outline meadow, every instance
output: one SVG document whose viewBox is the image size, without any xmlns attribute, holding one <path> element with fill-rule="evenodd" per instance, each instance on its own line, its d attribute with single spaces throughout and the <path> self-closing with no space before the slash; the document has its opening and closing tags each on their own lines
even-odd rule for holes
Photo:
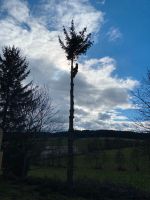
<svg viewBox="0 0 150 200">
<path fill-rule="evenodd" d="M 66 138 L 54 138 L 45 142 L 46 150 L 41 152 L 40 156 L 33 156 L 31 168 L 28 175 L 27 183 L 18 183 L 3 181 L 0 182 L 0 194 L 3 200 L 12 199 L 17 199 L 21 198 L 26 200 L 31 199 L 72 199 L 88 199 L 86 198 L 94 199 L 89 195 L 97 195 L 93 198 L 98 200 L 101 194 L 104 199 L 129 199 L 137 195 L 136 199 L 149 199 L 150 185 L 150 174 L 149 145 L 148 141 L 132 139 L 96 138 L 80 138 L 75 141 L 74 149 L 75 153 L 74 160 L 74 179 L 78 187 L 75 197 L 68 197 L 65 193 L 65 186 L 67 170 L 67 159 L 66 148 L 67 142 Z M 129 196 L 125 197 L 127 193 Z M 114 195 L 120 195 L 118 196 L 113 196 Z"/>
<path fill-rule="evenodd" d="M 136 188 L 146 191 L 150 191 L 150 166 L 148 150 L 147 151 L 146 146 L 143 141 L 129 140 L 127 139 L 121 140 L 109 138 L 103 139 L 99 138 L 85 139 L 78 139 L 75 143 L 76 151 L 74 159 L 74 173 L 75 180 L 95 180 L 101 182 L 111 182 L 117 184 L 123 184 L 130 185 Z M 43 161 L 43 166 L 33 166 L 29 174 L 30 175 L 36 177 L 47 177 L 53 179 L 58 179 L 62 181 L 66 181 L 66 175 L 67 157 L 62 155 L 54 155 L 56 156 L 49 155 L 49 159 L 47 161 Z M 66 141 L 60 141 L 54 140 L 51 144 L 52 146 L 57 144 L 65 145 Z"/>
</svg>

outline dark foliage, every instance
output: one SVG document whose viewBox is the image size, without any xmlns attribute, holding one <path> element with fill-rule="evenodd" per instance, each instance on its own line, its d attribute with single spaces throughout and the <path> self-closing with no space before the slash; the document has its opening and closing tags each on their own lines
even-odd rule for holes
<svg viewBox="0 0 150 200">
<path fill-rule="evenodd" d="M 59 41 L 61 46 L 64 50 L 66 53 L 68 61 L 69 60 L 73 60 L 77 58 L 82 54 L 85 54 L 87 50 L 87 49 L 91 47 L 93 43 L 91 40 L 91 34 L 87 34 L 86 36 L 87 29 L 85 28 L 81 31 L 78 34 L 75 30 L 74 24 L 73 20 L 72 20 L 70 29 L 68 33 L 65 27 L 63 27 L 63 31 L 65 36 L 66 45 L 60 38 L 59 36 Z"/>
<path fill-rule="evenodd" d="M 21 133 L 27 131 L 27 112 L 30 112 L 30 107 L 34 108 L 36 105 L 36 99 L 33 98 L 33 94 L 34 90 L 32 87 L 32 82 L 26 83 L 25 82 L 30 72 L 28 69 L 28 64 L 25 57 L 22 57 L 19 49 L 14 47 L 4 47 L 2 50 L 2 55 L 0 55 L 0 126 L 5 133 L 11 132 L 12 135 L 15 132 L 19 132 Z M 23 138 L 17 138 L 14 140 L 12 140 L 7 143 L 3 144 L 3 161 L 2 165 L 3 169 L 3 175 L 10 177 L 22 177 L 26 174 L 28 162 L 27 161 L 27 146 L 23 140 Z"/>
<path fill-rule="evenodd" d="M 0 126 L 3 130 L 4 134 L 3 149 L 3 175 L 10 177 L 25 177 L 27 173 L 29 165 L 29 159 L 32 151 L 35 146 L 32 141 L 33 137 L 25 137 L 23 133 L 27 134 L 27 132 L 35 133 L 44 129 L 50 131 L 57 127 L 54 123 L 54 115 L 57 113 L 53 106 L 46 88 L 42 89 L 38 87 L 33 86 L 32 82 L 26 83 L 26 79 L 31 71 L 28 68 L 28 64 L 26 58 L 22 57 L 19 49 L 14 47 L 4 47 L 2 53 L 0 56 Z M 5 136 L 10 135 L 15 136 L 16 131 L 20 134 L 15 137 L 10 137 L 5 143 Z"/>
<path fill-rule="evenodd" d="M 2 128 L 4 132 L 25 131 L 26 125 L 25 123 L 26 119 L 26 115 L 24 111 L 29 109 L 30 105 L 34 103 L 33 98 L 33 92 L 31 88 L 32 81 L 27 84 L 23 81 L 27 78 L 30 72 L 31 71 L 26 68 L 28 68 L 28 64 L 25 58 L 22 57 L 19 49 L 14 47 L 10 48 L 12 47 L 7 47 L 3 48 L 3 53 L 0 57 L 0 125 Z"/>
</svg>

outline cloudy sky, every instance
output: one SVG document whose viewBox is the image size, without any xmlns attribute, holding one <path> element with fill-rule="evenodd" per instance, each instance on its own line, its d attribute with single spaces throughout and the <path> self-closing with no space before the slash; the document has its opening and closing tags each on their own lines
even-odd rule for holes
<svg viewBox="0 0 150 200">
<path fill-rule="evenodd" d="M 3 46 L 10 45 L 14 45 L 22 50 L 22 54 L 27 57 L 31 70 L 31 77 L 37 85 L 45 85 L 49 88 L 51 97 L 53 101 L 60 111 L 60 115 L 67 129 L 68 125 L 69 105 L 69 76 L 70 64 L 66 59 L 65 55 L 58 42 L 58 34 L 63 38 L 62 29 L 63 25 L 68 29 L 73 18 L 77 31 L 83 30 L 81 28 L 87 27 L 88 32 L 92 33 L 94 44 L 85 56 L 80 57 L 79 62 L 79 71 L 75 81 L 75 129 L 107 129 L 128 130 L 134 126 L 132 121 L 135 108 L 132 102 L 131 92 L 139 85 L 142 78 L 145 74 L 150 62 L 150 57 L 147 52 L 150 52 L 150 11 L 150 1 L 148 0 L 91 0 L 0 0 L 0 50 Z"/>
</svg>

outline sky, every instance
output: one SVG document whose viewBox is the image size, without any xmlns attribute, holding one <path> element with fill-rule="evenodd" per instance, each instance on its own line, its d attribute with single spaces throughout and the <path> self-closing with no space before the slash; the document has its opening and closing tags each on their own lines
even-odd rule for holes
<svg viewBox="0 0 150 200">
<path fill-rule="evenodd" d="M 61 48 L 58 41 L 58 35 L 64 40 L 62 29 L 63 25 L 68 29 L 73 18 L 77 32 L 87 26 L 88 33 L 92 33 L 93 45 L 88 51 L 86 55 L 80 57 L 78 61 L 79 66 L 79 70 L 75 80 L 75 111 L 74 128 L 82 130 L 85 129 L 104 129 L 127 130 L 135 129 L 134 122 L 134 117 L 136 109 L 132 101 L 132 92 L 139 86 L 149 67 L 150 59 L 149 53 L 150 51 L 150 28 L 149 24 L 150 20 L 150 1 L 148 0 L 59 0 L 0 0 L 0 53 L 4 46 L 10 46 L 14 45 L 21 49 L 22 55 L 27 57 L 31 71 L 30 78 L 38 85 L 42 87 L 46 85 L 50 92 L 50 96 L 59 111 L 61 123 L 64 124 L 65 129 L 68 129 L 69 104 L 70 64 L 66 59 L 66 55 Z"/>
</svg>

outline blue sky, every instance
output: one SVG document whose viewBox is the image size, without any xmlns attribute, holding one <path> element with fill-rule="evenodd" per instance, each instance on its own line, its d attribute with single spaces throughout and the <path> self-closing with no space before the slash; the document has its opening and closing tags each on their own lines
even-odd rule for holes
<svg viewBox="0 0 150 200">
<path fill-rule="evenodd" d="M 66 59 L 65 55 L 58 42 L 58 34 L 63 38 L 62 29 L 63 24 L 68 29 L 72 18 L 78 31 L 87 25 L 87 30 L 92 33 L 95 42 L 86 55 L 79 59 L 79 72 L 75 80 L 75 129 L 117 129 L 126 130 L 135 128 L 132 118 L 136 109 L 132 102 L 131 92 L 139 85 L 141 80 L 145 75 L 150 62 L 150 58 L 149 54 L 150 50 L 150 28 L 149 24 L 150 18 L 150 0 L 82 0 L 18 0 L 0 0 L 0 48 L 7 45 L 14 45 L 18 47 L 22 50 L 22 54 L 26 56 L 30 64 L 31 72 L 30 78 L 37 84 L 41 86 L 45 85 L 49 88 L 51 97 L 59 110 L 62 121 L 67 129 L 68 125 L 69 103 L 69 63 Z"/>
<path fill-rule="evenodd" d="M 149 55 L 150 49 L 150 0 L 123 0 L 122 1 L 118 0 L 105 0 L 105 4 L 95 3 L 99 1 L 90 0 L 92 4 L 93 3 L 96 8 L 102 10 L 106 15 L 104 24 L 102 30 L 102 34 L 99 35 L 99 41 L 93 48 L 91 53 L 95 54 L 95 56 L 101 55 L 103 56 L 108 55 L 115 58 L 119 66 L 117 69 L 117 74 L 121 76 L 132 76 L 138 79 L 142 79 L 142 76 L 144 76 L 150 64 L 150 57 Z M 113 42 L 108 41 L 108 39 L 105 34 L 111 26 L 119 29 L 122 35 L 121 38 Z M 95 52 L 95 48 L 97 49 Z"/>
</svg>

